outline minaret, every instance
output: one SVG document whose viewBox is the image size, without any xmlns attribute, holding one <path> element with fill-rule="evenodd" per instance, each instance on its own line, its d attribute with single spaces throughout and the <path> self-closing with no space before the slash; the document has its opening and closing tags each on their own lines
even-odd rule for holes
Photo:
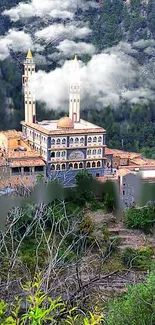
<svg viewBox="0 0 155 325">
<path fill-rule="evenodd" d="M 23 84 L 24 93 L 25 111 L 25 122 L 28 123 L 35 123 L 36 121 L 36 105 L 35 96 L 32 89 L 31 82 L 32 77 L 35 72 L 35 64 L 30 48 L 29 50 L 26 59 L 24 63 L 24 67 Z"/>
<path fill-rule="evenodd" d="M 77 55 L 76 54 L 73 63 L 73 69 L 71 78 L 70 82 L 69 99 L 69 116 L 73 121 L 74 122 L 80 122 L 80 72 L 79 63 L 77 57 Z"/>
</svg>

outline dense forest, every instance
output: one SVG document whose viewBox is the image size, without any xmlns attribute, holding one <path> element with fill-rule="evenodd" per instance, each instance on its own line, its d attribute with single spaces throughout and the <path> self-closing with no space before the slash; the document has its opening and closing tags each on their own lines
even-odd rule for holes
<svg viewBox="0 0 155 325">
<path fill-rule="evenodd" d="M 96 1 L 97 6 L 88 6 L 87 10 L 82 10 L 78 5 L 75 14 L 75 20 L 85 22 L 91 26 L 92 32 L 85 41 L 94 45 L 99 53 L 108 48 L 116 46 L 121 42 L 126 42 L 132 45 L 135 41 L 144 40 L 154 40 L 155 34 L 155 21 L 154 0 L 145 1 L 137 0 L 131 0 L 127 3 L 122 0 L 114 0 L 112 1 L 106 0 L 104 1 Z M 154 139 L 155 128 L 154 123 L 155 118 L 154 107 L 154 102 L 151 98 L 147 103 L 140 102 L 132 104 L 128 100 L 124 101 L 115 107 L 112 105 L 98 109 L 94 106 L 91 110 L 84 103 L 81 115 L 91 121 L 104 127 L 107 131 L 107 143 L 109 147 L 121 148 L 128 150 L 140 151 L 147 157 L 153 158 L 155 154 Z M 16 52 L 10 49 L 10 56 L 0 61 L 0 129 L 16 128 L 20 129 L 20 122 L 24 116 L 23 105 L 23 98 L 21 84 L 22 65 L 24 58 L 24 54 Z M 11 21 L 8 16 L 1 13 L 0 20 L 0 32 L 1 36 L 5 36 L 10 29 L 15 29 L 22 30 L 23 28 L 30 32 L 29 24 L 31 25 L 32 18 L 25 20 Z M 38 119 L 47 118 L 55 118 L 62 116 L 63 112 L 59 110 L 46 110 L 44 103 L 38 103 L 37 111 Z M 136 59 L 141 66 L 153 60 L 154 54 L 152 46 L 152 54 L 147 51 L 143 51 L 141 47 L 136 55 Z M 37 69 L 42 69 L 48 72 L 57 67 L 58 63 L 53 61 L 44 66 L 38 64 Z M 11 1 L 7 0 L 1 2 L 2 11 L 13 7 L 19 3 L 19 1 Z M 46 43 L 43 54 L 47 57 L 54 52 L 53 47 Z M 32 29 L 47 25 L 46 23 L 36 19 L 35 25 Z M 91 59 L 91 55 L 83 54 L 80 57 L 82 61 L 87 62 Z M 131 56 L 135 56 L 134 51 Z M 48 24 L 53 22 L 49 20 Z"/>
</svg>

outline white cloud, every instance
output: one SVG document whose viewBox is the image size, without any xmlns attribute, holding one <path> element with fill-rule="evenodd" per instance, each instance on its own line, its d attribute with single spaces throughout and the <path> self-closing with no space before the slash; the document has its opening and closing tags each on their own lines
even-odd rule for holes
<svg viewBox="0 0 155 325">
<path fill-rule="evenodd" d="M 13 50 L 15 52 L 26 52 L 30 46 L 32 49 L 32 41 L 30 35 L 27 34 L 23 31 L 9 30 L 8 34 L 5 36 L 0 38 L 0 60 L 4 60 L 5 59 L 9 56 L 10 52 L 10 50 Z"/>
<path fill-rule="evenodd" d="M 73 57 L 74 54 L 76 53 L 80 53 L 80 55 L 84 54 L 88 54 L 92 55 L 94 54 L 96 50 L 94 46 L 91 44 L 86 43 L 82 42 L 79 42 L 77 43 L 73 41 L 69 40 L 65 39 L 67 40 L 62 41 L 56 48 L 66 56 Z"/>
<path fill-rule="evenodd" d="M 92 59 L 87 65 L 81 64 L 80 71 L 81 76 L 82 92 L 82 97 L 85 103 L 89 105 L 88 100 L 88 94 L 93 98 L 97 96 L 97 101 L 103 106 L 111 103 L 117 105 L 120 101 L 120 95 L 129 84 L 136 76 L 136 71 L 132 71 L 132 64 L 126 62 L 126 60 L 122 61 L 117 55 L 111 54 L 105 54 L 104 53 L 100 54 L 94 55 Z M 42 71 L 38 71 L 38 73 L 36 73 L 33 85 L 36 91 L 36 99 L 43 101 L 47 104 L 47 107 L 56 109 L 59 107 L 68 110 L 68 91 L 69 83 L 71 76 L 72 68 L 71 61 L 67 61 L 62 67 L 48 73 Z"/>
<path fill-rule="evenodd" d="M 66 12 L 73 12 L 76 10 L 77 6 L 83 8 L 81 9 L 86 10 L 89 6 L 93 6 L 94 7 L 98 5 L 94 2 L 96 1 L 76 0 L 33 0 L 29 3 L 26 3 L 20 2 L 17 6 L 3 12 L 4 15 L 8 15 L 12 21 L 16 21 L 20 19 L 27 18 L 35 16 L 44 17 L 42 16 L 48 15 L 54 17 L 62 17 L 62 13 L 64 10 L 64 15 L 68 16 L 69 14 Z"/>
<path fill-rule="evenodd" d="M 66 25 L 60 24 L 54 24 L 52 25 L 47 27 L 41 30 L 36 32 L 35 35 L 38 39 L 43 39 L 47 42 L 53 41 L 58 38 L 60 37 L 61 39 L 66 38 L 70 39 L 79 38 L 83 38 L 90 34 L 91 32 L 90 28 L 86 26 L 84 27 L 78 27 L 70 24 Z"/>
</svg>

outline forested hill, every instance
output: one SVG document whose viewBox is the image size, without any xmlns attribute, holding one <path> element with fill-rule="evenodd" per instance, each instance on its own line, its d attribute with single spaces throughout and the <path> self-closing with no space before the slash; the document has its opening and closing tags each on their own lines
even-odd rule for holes
<svg viewBox="0 0 155 325">
<path fill-rule="evenodd" d="M 15 128 L 20 128 L 20 121 L 23 117 L 23 104 L 21 84 L 22 65 L 26 51 L 26 44 L 30 44 L 30 37 L 35 47 L 34 49 L 37 60 L 37 68 L 48 72 L 60 66 L 63 54 L 66 60 L 72 57 L 70 53 L 76 48 L 74 44 L 77 44 L 77 49 L 80 53 L 80 59 L 86 63 L 97 53 L 110 52 L 115 53 L 119 51 L 135 62 L 142 68 L 140 75 L 144 74 L 144 79 L 141 78 L 141 85 L 139 85 L 139 79 L 131 81 L 131 87 L 139 91 L 143 85 L 143 92 L 142 96 L 136 93 L 134 102 L 131 99 L 131 95 L 119 101 L 116 106 L 106 100 L 107 105 L 98 105 L 94 100 L 94 108 L 89 109 L 86 102 L 83 103 L 84 110 L 82 112 L 83 117 L 95 122 L 105 127 L 108 135 L 108 146 L 121 148 L 123 138 L 124 149 L 131 150 L 141 151 L 149 157 L 153 157 L 155 153 L 154 141 L 155 131 L 154 95 L 155 35 L 155 0 L 109 0 L 83 1 L 79 0 L 73 10 L 66 6 L 70 0 L 65 0 L 66 7 L 63 8 L 65 14 L 61 17 L 60 12 L 62 8 L 49 14 L 47 8 L 43 5 L 42 14 L 38 13 L 34 16 L 33 11 L 35 1 L 4 0 L 0 0 L 1 9 L 0 22 L 0 129 Z M 52 118 L 62 114 L 58 110 L 44 111 L 44 105 L 38 103 L 38 118 Z M 47 27 L 61 23 L 66 33 L 62 30 L 62 34 L 57 35 L 51 40 L 48 35 L 48 40 L 44 35 L 48 32 Z M 24 48 L 20 47 L 20 43 L 19 32 L 25 32 Z M 34 36 L 38 31 L 42 31 L 42 38 L 36 40 Z M 74 25 L 75 34 L 74 37 L 69 34 L 69 28 Z M 87 29 L 91 29 L 91 33 L 87 33 L 82 28 L 79 33 L 79 27 Z M 100 90 L 100 96 L 104 96 L 104 82 L 103 84 L 103 95 Z M 142 84 L 145 79 L 146 85 Z M 144 91 L 146 86 L 147 92 Z M 26 5 L 30 7 L 23 7 Z"/>
</svg>

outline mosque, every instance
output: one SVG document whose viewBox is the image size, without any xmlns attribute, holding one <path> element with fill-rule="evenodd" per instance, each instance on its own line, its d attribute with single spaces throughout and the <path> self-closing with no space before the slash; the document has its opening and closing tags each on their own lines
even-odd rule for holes
<svg viewBox="0 0 155 325">
<path fill-rule="evenodd" d="M 80 93 L 81 89 L 79 61 L 76 55 L 73 61 L 73 68 L 72 75 L 69 87 L 69 116 L 65 116 L 58 120 L 45 120 L 41 122 L 37 122 L 36 111 L 36 103 L 35 94 L 32 89 L 31 85 L 31 81 L 35 71 L 35 63 L 31 51 L 29 50 L 24 64 L 23 87 L 24 91 L 25 121 L 21 121 L 22 127 L 22 134 L 23 140 L 27 141 L 28 145 L 33 149 L 37 151 L 44 160 L 46 164 L 46 173 L 48 178 L 51 179 L 56 177 L 61 178 L 71 177 L 73 179 L 80 170 L 87 170 L 95 177 L 103 177 L 106 161 L 105 148 L 106 150 L 106 131 L 102 128 L 80 118 Z"/>
</svg>

